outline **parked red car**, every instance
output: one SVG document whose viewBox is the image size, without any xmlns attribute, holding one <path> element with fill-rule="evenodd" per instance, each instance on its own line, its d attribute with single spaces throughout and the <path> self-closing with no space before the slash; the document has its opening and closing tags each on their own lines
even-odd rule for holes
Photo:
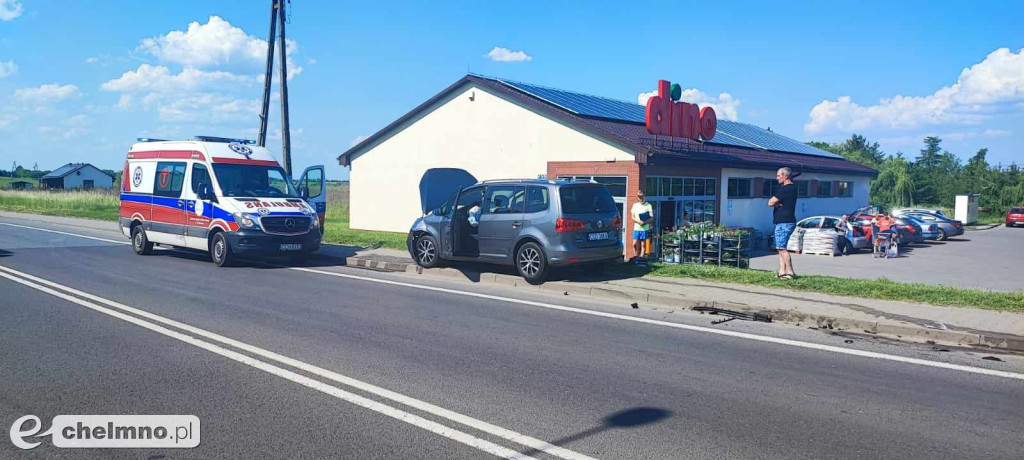
<svg viewBox="0 0 1024 460">
<path fill-rule="evenodd" d="M 1012 207 L 1007 213 L 1005 221 L 1005 225 L 1008 227 L 1020 226 L 1024 226 L 1024 207 Z"/>
</svg>

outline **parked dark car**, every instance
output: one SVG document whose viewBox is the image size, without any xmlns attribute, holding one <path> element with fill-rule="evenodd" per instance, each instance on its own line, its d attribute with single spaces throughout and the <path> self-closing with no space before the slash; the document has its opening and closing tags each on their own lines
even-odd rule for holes
<svg viewBox="0 0 1024 460">
<path fill-rule="evenodd" d="M 519 274 L 530 284 L 542 283 L 552 266 L 604 264 L 623 259 L 623 245 L 621 238 L 622 219 L 611 195 L 605 186 L 597 183 L 544 180 L 494 180 L 458 188 L 444 203 L 413 223 L 407 239 L 408 250 L 418 264 L 429 269 L 448 261 L 476 261 L 515 266 Z"/>
<path fill-rule="evenodd" d="M 905 245 L 922 244 L 925 240 L 925 239 L 921 225 L 913 219 L 902 217 L 897 217 L 895 220 L 896 224 L 895 226 L 899 233 L 899 239 L 900 243 Z"/>
<path fill-rule="evenodd" d="M 1005 220 L 1005 224 L 1007 227 L 1024 226 L 1024 207 L 1012 207 L 1007 213 Z"/>
</svg>

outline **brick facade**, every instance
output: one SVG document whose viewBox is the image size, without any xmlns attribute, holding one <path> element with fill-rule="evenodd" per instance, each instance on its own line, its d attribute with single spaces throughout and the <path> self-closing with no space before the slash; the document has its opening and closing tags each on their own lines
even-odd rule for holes
<svg viewBox="0 0 1024 460">
<path fill-rule="evenodd" d="M 547 162 L 547 177 L 551 179 L 567 175 L 616 176 L 627 176 L 626 202 L 625 211 L 628 216 L 623 216 L 623 223 L 626 227 L 626 258 L 634 257 L 632 234 L 632 223 L 628 215 L 632 205 L 637 202 L 637 194 L 644 186 L 647 176 L 707 177 L 715 178 L 718 185 L 716 196 L 716 210 L 721 209 L 721 193 L 722 183 L 721 168 L 707 166 L 706 164 L 677 161 L 673 159 L 658 159 L 662 161 L 652 161 L 645 166 L 634 162 Z M 720 214 L 716 212 L 716 220 Z"/>
</svg>

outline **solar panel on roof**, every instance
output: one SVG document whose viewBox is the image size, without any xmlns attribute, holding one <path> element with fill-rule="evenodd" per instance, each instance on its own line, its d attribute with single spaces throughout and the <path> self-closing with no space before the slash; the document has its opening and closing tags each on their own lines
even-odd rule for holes
<svg viewBox="0 0 1024 460">
<path fill-rule="evenodd" d="M 505 84 L 581 116 L 602 118 L 639 123 L 645 123 L 645 107 L 633 103 L 606 98 L 522 83 L 507 81 L 500 81 Z"/>
<path fill-rule="evenodd" d="M 646 107 L 635 103 L 512 81 L 497 80 L 502 83 L 546 102 L 583 117 L 590 117 L 644 124 L 646 116 Z M 750 148 L 754 148 L 835 158 L 842 158 L 830 152 L 825 151 L 767 130 L 748 124 L 719 119 L 716 135 L 709 143 Z"/>
</svg>

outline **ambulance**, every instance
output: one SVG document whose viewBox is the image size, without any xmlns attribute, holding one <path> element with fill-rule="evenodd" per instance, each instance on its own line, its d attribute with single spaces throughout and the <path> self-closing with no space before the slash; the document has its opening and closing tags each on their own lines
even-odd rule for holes
<svg viewBox="0 0 1024 460">
<path fill-rule="evenodd" d="M 293 181 L 268 149 L 254 145 L 251 141 L 212 137 L 197 137 L 193 140 L 176 141 L 141 139 L 130 147 L 123 170 L 119 222 L 123 234 L 131 239 L 134 252 L 140 255 L 149 255 L 155 245 L 207 251 L 216 266 L 231 266 L 242 255 L 286 255 L 298 260 L 319 249 L 323 230 L 326 196 L 324 166 L 313 166 L 306 169 L 297 181 Z"/>
</svg>

